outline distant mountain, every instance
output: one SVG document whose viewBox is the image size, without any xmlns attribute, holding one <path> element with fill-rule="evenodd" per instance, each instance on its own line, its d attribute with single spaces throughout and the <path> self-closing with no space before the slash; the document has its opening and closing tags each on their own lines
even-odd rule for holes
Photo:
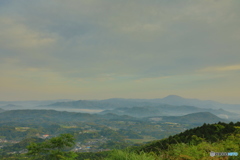
<svg viewBox="0 0 240 160">
<path fill-rule="evenodd" d="M 22 109 L 22 106 L 20 105 L 8 104 L 0 107 L 3 109 L 8 110 L 18 109 Z"/>
<path fill-rule="evenodd" d="M 99 113 L 100 114 L 113 113 L 119 115 L 127 115 L 135 117 L 139 117 L 139 118 L 143 117 L 160 116 L 180 116 L 192 113 L 201 112 L 209 112 L 224 119 L 236 119 L 240 116 L 237 114 L 226 111 L 222 109 L 212 109 L 200 108 L 192 106 L 176 106 L 164 104 L 155 106 L 135 107 L 129 107 L 131 108 L 125 107 L 121 108 L 117 108 L 110 110 L 105 110 Z"/>
<path fill-rule="evenodd" d="M 0 108 L 0 113 L 6 111 L 4 109 Z"/>
<path fill-rule="evenodd" d="M 229 122 L 225 120 L 220 118 L 213 114 L 209 112 L 197 112 L 199 113 L 186 114 L 188 115 L 180 116 L 164 116 L 152 117 L 148 119 L 154 121 L 168 122 L 179 123 L 192 124 L 196 124 L 200 125 L 204 123 L 209 123 L 209 124 L 213 123 L 222 122 Z"/>
<path fill-rule="evenodd" d="M 151 106 L 155 106 L 158 104 L 154 104 L 149 102 L 137 102 L 129 100 L 121 99 L 111 99 L 107 100 L 82 100 L 66 102 L 58 102 L 51 104 L 43 106 L 40 107 L 47 108 L 66 108 L 85 109 L 112 109 L 124 107 L 142 106 L 151 105 Z"/>
<path fill-rule="evenodd" d="M 15 105 L 19 105 L 25 108 L 28 107 L 28 108 L 37 106 L 42 105 L 47 105 L 57 102 L 63 102 L 72 101 L 74 100 L 66 99 L 60 99 L 56 100 L 40 100 L 24 101 L 0 101 L 0 107 L 3 106 L 10 104 Z"/>
<path fill-rule="evenodd" d="M 181 105 L 189 106 L 193 106 L 201 108 L 216 109 L 223 109 L 232 112 L 240 114 L 240 104 L 225 104 L 209 100 L 205 100 L 191 99 L 185 98 L 175 95 L 170 95 L 168 96 L 163 98 L 153 99 L 107 99 L 103 101 L 112 103 L 115 101 L 120 102 L 118 101 L 132 102 L 147 103 L 150 105 L 148 106 L 153 106 L 157 104 L 167 104 L 177 106 L 183 106 Z"/>
<path fill-rule="evenodd" d="M 209 100 L 203 100 L 193 99 L 183 98 L 179 96 L 175 95 L 170 95 L 166 97 L 161 99 L 131 99 L 132 101 L 143 102 L 157 103 L 164 104 L 174 105 L 179 106 L 184 105 L 193 106 L 201 108 L 205 108 L 220 109 L 220 108 L 231 111 L 232 110 L 238 110 L 240 114 L 240 104 L 224 104 L 217 102 Z"/>
<path fill-rule="evenodd" d="M 38 106 L 38 108 L 47 109 L 53 109 L 57 110 L 57 109 L 69 111 L 72 109 L 80 109 L 101 110 L 105 110 L 99 114 L 111 113 L 119 115 L 126 115 L 136 117 L 160 116 L 177 116 L 184 115 L 197 112 L 209 112 L 214 114 L 220 117 L 225 119 L 229 119 L 234 121 L 240 117 L 238 114 L 225 111 L 229 108 L 223 109 L 220 109 L 220 106 L 224 106 L 224 104 L 218 105 L 216 104 L 221 104 L 213 101 L 203 101 L 195 99 L 186 99 L 179 96 L 174 95 L 170 95 L 162 99 L 127 99 L 115 98 L 103 100 L 83 100 L 62 102 L 58 102 L 47 105 Z"/>
<path fill-rule="evenodd" d="M 213 103 L 215 102 L 211 101 L 204 101 L 196 99 L 186 99 L 179 96 L 174 95 L 170 95 L 160 100 L 162 104 L 163 103 L 174 105 L 190 105 L 202 108 L 218 108 L 218 106 L 214 106 Z"/>
<path fill-rule="evenodd" d="M 96 101 L 83 100 L 79 100 L 79 101 L 62 102 L 57 102 L 46 106 L 42 106 L 42 107 L 59 108 L 70 108 L 87 109 L 100 109 L 115 108 L 116 106 L 117 105 L 113 105 L 109 103 Z"/>
<path fill-rule="evenodd" d="M 228 111 L 233 111 L 240 114 L 240 104 L 224 104 L 209 100 L 188 99 L 175 95 L 170 95 L 164 98 L 152 99 L 132 99 L 114 98 L 102 100 L 81 100 L 75 101 L 67 99 L 54 100 L 42 101 L 0 101 L 0 108 L 2 108 L 2 106 L 6 107 L 6 105 L 10 104 L 14 105 L 21 106 L 25 109 L 32 109 L 32 107 L 39 108 L 63 108 L 92 109 L 111 109 L 128 107 L 135 107 L 156 106 L 166 104 L 176 106 L 193 106 L 201 108 L 221 109 L 221 108 Z"/>
</svg>

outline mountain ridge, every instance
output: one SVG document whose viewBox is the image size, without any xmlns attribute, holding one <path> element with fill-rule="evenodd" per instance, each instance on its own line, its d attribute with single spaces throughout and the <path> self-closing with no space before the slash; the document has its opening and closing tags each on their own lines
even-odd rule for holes
<svg viewBox="0 0 240 160">
<path fill-rule="evenodd" d="M 166 104 L 175 105 L 190 105 L 202 108 L 217 108 L 215 109 L 226 108 L 223 106 L 227 106 L 233 108 L 239 107 L 240 109 L 240 104 L 229 104 L 221 103 L 216 101 L 208 100 L 203 100 L 187 98 L 184 98 L 180 96 L 176 95 L 169 95 L 163 98 L 147 99 L 135 99 L 117 98 L 113 98 L 101 100 L 95 100 L 93 101 L 109 102 L 145 102 Z M 87 101 L 91 101 L 93 100 L 85 100 Z"/>
<path fill-rule="evenodd" d="M 204 123 L 210 123 L 225 122 L 229 122 L 226 120 L 222 119 L 219 117 L 209 112 L 195 112 L 197 113 L 193 113 L 181 116 L 160 116 L 150 117 L 147 119 L 154 121 L 161 121 L 178 123 L 193 124 L 200 124 L 200 125 Z"/>
</svg>

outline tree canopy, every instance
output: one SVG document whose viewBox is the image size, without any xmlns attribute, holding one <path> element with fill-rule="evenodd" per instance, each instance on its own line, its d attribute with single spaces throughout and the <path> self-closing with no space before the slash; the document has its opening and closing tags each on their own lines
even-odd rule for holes
<svg viewBox="0 0 240 160">
<path fill-rule="evenodd" d="M 68 152 L 67 153 L 66 148 L 71 147 L 75 144 L 75 140 L 72 134 L 61 134 L 60 136 L 56 137 L 54 137 L 41 143 L 31 143 L 28 147 L 27 145 L 28 152 L 27 154 L 31 156 L 31 157 L 35 159 L 39 159 L 43 160 L 45 159 L 58 160 L 66 159 L 64 160 L 69 160 L 73 159 L 78 155 L 73 152 Z"/>
</svg>

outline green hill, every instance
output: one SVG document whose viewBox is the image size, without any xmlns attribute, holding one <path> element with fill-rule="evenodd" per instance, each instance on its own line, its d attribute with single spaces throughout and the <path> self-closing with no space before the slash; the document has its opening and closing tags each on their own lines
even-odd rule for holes
<svg viewBox="0 0 240 160">
<path fill-rule="evenodd" d="M 222 119 L 213 114 L 209 112 L 196 112 L 198 113 L 193 113 L 182 116 L 163 116 L 151 117 L 147 119 L 154 121 L 169 122 L 178 123 L 191 124 L 202 125 L 204 123 L 216 123 L 220 121 L 221 122 L 227 122 L 227 120 Z"/>
<path fill-rule="evenodd" d="M 230 157 L 226 156 L 217 156 L 211 157 L 210 154 L 211 151 L 216 152 L 236 152 L 240 155 L 240 122 L 227 124 L 227 123 L 220 122 L 213 124 L 205 124 L 200 127 L 193 128 L 165 139 L 154 141 L 144 145 L 135 147 L 131 147 L 123 150 L 116 150 L 101 153 L 80 153 L 77 159 L 84 159 L 107 160 L 139 160 L 137 159 L 146 160 L 239 160 L 240 156 L 234 156 Z"/>
<path fill-rule="evenodd" d="M 78 121 L 86 122 L 90 122 L 97 121 L 105 119 L 106 120 L 114 120 L 119 119 L 124 120 L 137 119 L 129 116 L 120 116 L 113 114 L 109 114 L 101 115 L 85 113 L 69 112 L 64 111 L 46 110 L 31 110 L 25 109 L 27 110 L 13 110 L 7 111 L 0 113 L 0 124 L 3 123 L 8 123 L 13 122 L 29 124 L 51 123 L 55 123 L 74 122 L 80 122 Z"/>
<path fill-rule="evenodd" d="M 240 125 L 240 122 L 235 123 L 235 124 L 231 122 L 232 123 L 226 124 L 228 123 L 218 122 L 220 123 L 210 124 L 205 124 L 200 127 L 198 127 L 184 131 L 184 132 L 177 134 L 173 136 L 169 136 L 168 138 L 161 140 L 155 141 L 146 145 L 140 147 L 139 150 L 147 152 L 151 152 L 152 151 L 156 152 L 160 150 L 165 150 L 169 149 L 169 145 L 181 143 L 190 144 L 197 144 L 203 141 L 209 142 L 211 143 L 226 139 L 230 134 L 235 134 L 239 130 L 237 129 Z"/>
<path fill-rule="evenodd" d="M 21 141 L 20 142 L 7 147 L 2 148 L 6 151 L 4 152 L 13 151 L 20 151 L 24 149 L 26 149 L 26 148 L 30 143 L 34 142 L 36 143 L 43 142 L 44 140 L 40 138 L 34 137 L 30 138 L 27 138 Z"/>
<path fill-rule="evenodd" d="M 65 111 L 61 112 L 53 110 L 9 110 L 11 111 L 6 111 L 2 113 L 0 113 L 0 121 L 3 122 L 13 122 L 32 123 L 51 122 L 60 122 L 79 121 L 89 121 L 97 119 L 98 117 L 95 116 L 87 113 L 79 113 L 67 112 Z"/>
<path fill-rule="evenodd" d="M 134 117 L 142 118 L 144 117 L 163 116 L 182 116 L 188 114 L 200 112 L 208 112 L 220 117 L 226 119 L 230 118 L 231 120 L 234 119 L 234 120 L 239 118 L 239 115 L 234 113 L 229 112 L 222 109 L 199 108 L 198 107 L 190 106 L 175 106 L 164 104 L 160 104 L 162 105 L 152 106 L 144 106 L 126 107 L 114 108 L 116 109 L 105 110 L 99 113 L 100 114 L 113 113 L 119 115 L 128 115 Z M 215 122 L 210 122 L 213 123 Z"/>
</svg>

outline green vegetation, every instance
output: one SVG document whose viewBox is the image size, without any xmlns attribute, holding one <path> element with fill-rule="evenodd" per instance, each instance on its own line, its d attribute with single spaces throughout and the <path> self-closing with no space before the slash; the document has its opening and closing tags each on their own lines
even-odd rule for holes
<svg viewBox="0 0 240 160">
<path fill-rule="evenodd" d="M 18 143 L 13 143 L 15 144 L 4 147 L 4 151 L 7 152 L 18 151 L 22 151 L 20 150 L 26 149 L 27 146 L 32 143 L 39 143 L 44 141 L 44 140 L 40 138 L 35 137 L 33 138 L 28 138 L 24 139 Z"/>
<path fill-rule="evenodd" d="M 220 122 L 217 124 L 204 124 L 203 126 L 192 129 L 186 130 L 185 132 L 171 136 L 165 139 L 159 141 L 155 141 L 142 147 L 140 150 L 147 152 L 151 152 L 152 151 L 156 152 L 160 150 L 165 150 L 169 149 L 169 145 L 174 144 L 183 143 L 188 144 L 192 144 L 196 145 L 201 142 L 204 141 L 211 143 L 216 142 L 220 140 L 225 140 L 229 134 L 235 133 L 237 130 L 236 126 L 239 126 L 240 124 L 239 122 L 235 124 L 231 122 L 231 123 L 228 124 Z"/>
<path fill-rule="evenodd" d="M 43 159 L 49 160 L 49 159 L 53 160 L 68 159 L 68 160 L 73 159 L 78 156 L 77 155 L 77 154 L 73 152 L 65 152 L 66 148 L 74 146 L 75 142 L 73 136 L 70 134 L 61 134 L 60 136 L 56 137 L 54 137 L 41 143 L 32 143 L 28 146 L 27 147 L 28 151 L 27 155 L 33 156 L 34 160 L 35 159 L 45 160 Z"/>
<path fill-rule="evenodd" d="M 105 160 L 154 160 L 158 157 L 157 156 L 153 154 L 149 154 L 144 152 L 137 153 L 133 152 L 129 152 L 120 150 L 114 150 L 114 151 L 110 153 L 108 157 L 105 158 Z"/>
<path fill-rule="evenodd" d="M 211 151 L 220 152 L 236 152 L 240 153 L 240 146 L 239 148 L 240 140 L 240 135 L 230 135 L 226 140 L 222 140 L 214 143 L 211 143 L 204 141 L 201 142 L 196 145 L 192 144 L 180 143 L 176 144 L 172 144 L 168 146 L 170 148 L 167 150 L 160 150 L 157 152 L 146 152 L 140 151 L 140 152 L 125 150 L 117 150 L 113 152 L 110 153 L 106 159 L 113 160 L 217 160 L 222 159 L 222 160 L 226 159 L 233 160 L 240 159 L 240 156 L 234 157 L 222 157 L 220 156 L 210 157 L 210 153 Z"/>
<path fill-rule="evenodd" d="M 140 139 L 135 139 L 137 138 L 129 139 L 131 138 L 127 139 L 125 140 L 132 143 L 134 143 L 136 145 L 142 145 L 142 144 L 156 140 L 156 138 L 149 136 L 142 136 L 142 138 Z"/>
<path fill-rule="evenodd" d="M 219 152 L 236 152 L 240 153 L 240 129 L 239 131 L 240 122 L 227 124 L 218 122 L 218 124 L 204 124 L 203 126 L 188 130 L 182 133 L 167 138 L 162 140 L 155 141 L 151 143 L 142 146 L 136 147 L 132 147 L 122 150 L 115 150 L 110 152 L 105 159 L 112 160 L 134 160 L 138 159 L 145 160 L 204 160 L 209 160 L 226 159 L 233 160 L 240 159 L 240 156 L 234 157 L 222 157 L 220 156 L 210 157 L 210 151 Z"/>
<path fill-rule="evenodd" d="M 0 159 L 6 160 L 11 159 L 17 160 L 28 159 L 77 159 L 81 160 L 126 159 L 148 159 L 161 160 L 174 159 L 185 160 L 212 159 L 209 155 L 210 151 L 221 152 L 240 152 L 239 148 L 240 144 L 240 122 L 234 123 L 226 123 L 220 122 L 213 124 L 203 124 L 202 126 L 196 125 L 196 121 L 202 120 L 204 116 L 209 115 L 209 119 L 214 118 L 210 113 L 200 113 L 198 117 L 194 114 L 178 117 L 183 120 L 187 117 L 194 120 L 194 124 L 178 123 L 169 121 L 165 122 L 157 121 L 157 118 L 152 120 L 146 119 L 138 119 L 127 116 L 119 116 L 111 114 L 104 116 L 66 112 L 51 111 L 39 111 L 23 110 L 21 111 L 14 111 L 8 112 L 0 117 Z M 235 159 L 240 157 L 229 157 L 225 159 Z M 225 157 L 212 157 L 220 159 Z"/>
</svg>

